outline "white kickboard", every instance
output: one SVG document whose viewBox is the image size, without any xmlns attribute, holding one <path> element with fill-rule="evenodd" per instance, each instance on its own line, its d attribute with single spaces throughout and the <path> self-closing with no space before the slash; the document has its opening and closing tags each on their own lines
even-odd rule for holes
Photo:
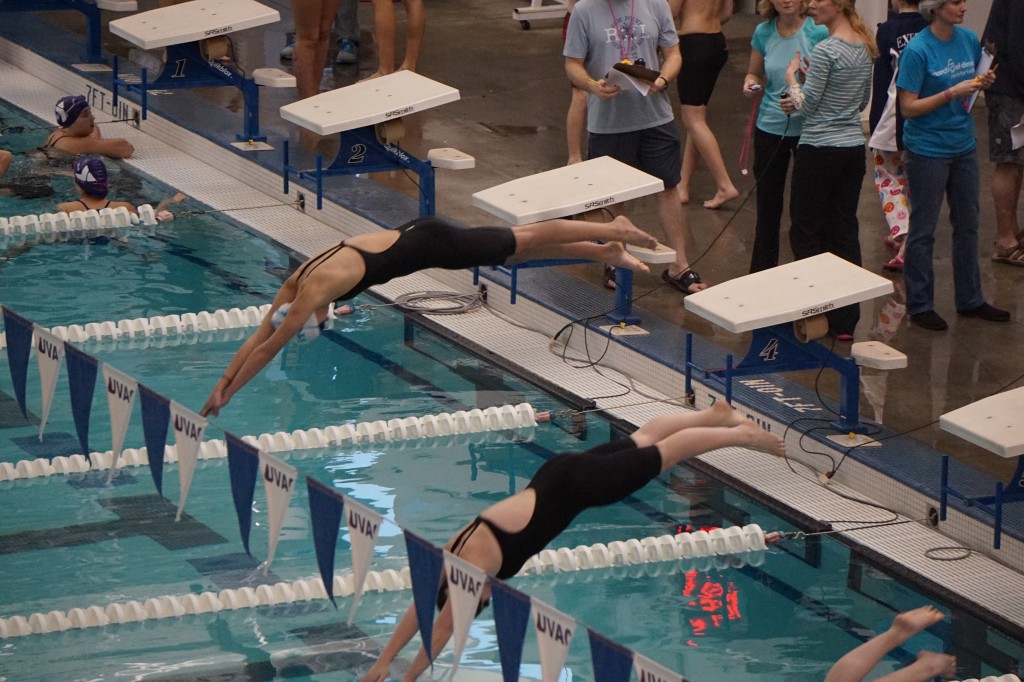
<svg viewBox="0 0 1024 682">
<path fill-rule="evenodd" d="M 609 157 L 600 157 L 580 163 L 566 166 L 515 180 L 478 192 L 471 197 L 473 205 L 517 225 L 564 217 L 612 205 L 662 191 L 664 186 L 661 180 Z"/>
<path fill-rule="evenodd" d="M 739 333 L 814 316 L 843 306 L 864 301 L 894 292 L 892 282 L 830 253 L 826 253 L 727 281 L 686 297 L 684 302 L 685 308 L 715 323 L 729 331 Z"/>
<path fill-rule="evenodd" d="M 400 71 L 388 75 L 330 91 L 281 107 L 280 112 L 282 118 L 322 136 L 376 124 L 458 100 L 461 96 L 458 90 L 410 71 Z"/>
<path fill-rule="evenodd" d="M 1018 388 L 988 397 L 942 415 L 940 419 L 940 428 L 1006 459 L 1024 454 L 1024 388 Z"/>
<path fill-rule="evenodd" d="M 112 21 L 109 25 L 111 32 L 144 49 L 155 49 L 199 40 L 276 22 L 281 19 L 278 11 L 252 0 L 192 0 L 188 2 L 144 12 Z"/>
</svg>

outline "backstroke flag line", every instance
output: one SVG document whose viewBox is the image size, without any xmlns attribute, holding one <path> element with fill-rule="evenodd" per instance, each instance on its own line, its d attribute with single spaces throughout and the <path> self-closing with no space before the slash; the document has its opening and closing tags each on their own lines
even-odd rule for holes
<svg viewBox="0 0 1024 682">
<path fill-rule="evenodd" d="M 346 512 L 345 516 L 350 538 L 354 587 L 353 601 L 348 619 L 348 624 L 352 623 L 356 609 L 359 603 L 364 590 L 364 584 L 383 519 L 382 515 L 359 502 L 347 496 L 342 496 Z"/>
<path fill-rule="evenodd" d="M 171 399 L 170 406 L 172 428 L 174 433 L 178 460 L 180 492 L 176 520 L 180 520 L 189 491 L 200 446 L 202 442 L 207 420 Z"/>
<path fill-rule="evenodd" d="M 138 390 L 138 382 L 133 378 L 105 363 L 102 367 L 110 415 L 112 446 L 112 457 L 107 479 L 108 486 L 111 483 L 122 451 L 123 443 Z"/>
<path fill-rule="evenodd" d="M 27 418 L 26 395 L 27 370 L 31 349 L 33 323 L 8 308 L 4 307 L 3 312 L 4 327 L 7 345 L 6 349 L 11 377 L 16 400 L 23 415 Z"/>
<path fill-rule="evenodd" d="M 58 377 L 64 354 L 64 342 L 60 339 L 38 324 L 33 324 L 33 336 L 39 372 L 41 389 L 41 410 L 38 440 L 42 441 L 56 387 Z"/>
<path fill-rule="evenodd" d="M 261 471 L 263 476 L 267 501 L 267 507 L 269 538 L 268 555 L 264 565 L 264 574 L 268 573 L 270 565 L 274 557 L 278 540 L 293 493 L 297 476 L 296 468 L 282 461 L 278 458 L 261 450 L 259 454 Z"/>
<path fill-rule="evenodd" d="M 542 674 L 542 682 L 557 682 L 565 663 L 576 625 L 576 620 L 535 598 L 531 598 Z"/>
<path fill-rule="evenodd" d="M 456 673 L 470 628 L 480 602 L 487 577 L 486 572 L 444 549 L 444 569 L 447 580 L 448 599 L 452 609 L 454 660 L 451 674 L 452 678 Z"/>
</svg>

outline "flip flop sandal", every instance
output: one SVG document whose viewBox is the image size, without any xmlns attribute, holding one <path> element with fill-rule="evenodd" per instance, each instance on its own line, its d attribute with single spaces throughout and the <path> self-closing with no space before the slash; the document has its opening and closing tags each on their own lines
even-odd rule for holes
<svg viewBox="0 0 1024 682">
<path fill-rule="evenodd" d="M 883 268 L 886 270 L 896 272 L 901 272 L 904 268 L 905 261 L 903 257 L 896 255 L 889 261 L 883 264 Z"/>
<path fill-rule="evenodd" d="M 1020 267 L 1024 267 L 1024 246 L 1020 246 L 1004 249 L 997 248 L 991 259 L 994 262 L 1006 264 Z"/>
<path fill-rule="evenodd" d="M 692 286 L 702 283 L 700 275 L 688 267 L 685 271 L 675 278 L 671 277 L 668 270 L 664 270 L 661 276 L 663 281 L 673 287 L 685 296 L 697 292 L 691 289 Z"/>
<path fill-rule="evenodd" d="M 616 270 L 615 266 L 605 264 L 604 266 L 602 282 L 603 287 L 610 290 L 616 290 Z"/>
</svg>

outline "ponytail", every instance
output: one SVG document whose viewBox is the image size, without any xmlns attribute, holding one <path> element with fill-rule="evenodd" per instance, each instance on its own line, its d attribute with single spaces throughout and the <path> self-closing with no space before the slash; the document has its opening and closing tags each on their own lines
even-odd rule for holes
<svg viewBox="0 0 1024 682">
<path fill-rule="evenodd" d="M 875 59 L 878 55 L 878 49 L 874 36 L 856 10 L 855 5 L 855 0 L 851 0 L 843 3 L 845 13 L 852 29 L 860 36 L 871 59 Z"/>
</svg>

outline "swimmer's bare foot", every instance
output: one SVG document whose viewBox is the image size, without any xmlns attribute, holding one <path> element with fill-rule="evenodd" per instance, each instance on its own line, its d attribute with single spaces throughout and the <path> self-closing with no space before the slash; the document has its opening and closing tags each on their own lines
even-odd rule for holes
<svg viewBox="0 0 1024 682">
<path fill-rule="evenodd" d="M 617 267 L 621 267 L 638 272 L 650 272 L 649 267 L 628 253 L 620 242 L 609 242 L 601 246 L 602 253 L 601 260 L 607 264 Z"/>
<path fill-rule="evenodd" d="M 739 433 L 742 439 L 740 444 L 750 448 L 781 457 L 786 455 L 785 442 L 781 437 L 766 430 L 749 419 L 743 419 L 743 423 L 734 427 Z"/>
<path fill-rule="evenodd" d="M 684 189 L 680 183 L 676 189 L 678 198 L 680 204 L 688 204 L 690 200 L 689 196 L 688 189 Z"/>
<path fill-rule="evenodd" d="M 413 62 L 406 61 L 402 63 L 402 65 L 396 71 L 405 71 L 416 72 L 417 65 Z"/>
<path fill-rule="evenodd" d="M 719 189 L 713 198 L 703 202 L 703 207 L 710 209 L 717 209 L 729 201 L 739 197 L 739 192 L 734 186 L 726 189 Z"/>
<path fill-rule="evenodd" d="M 729 427 L 739 426 L 749 421 L 746 417 L 727 403 L 725 399 L 719 398 L 714 404 L 705 410 L 708 420 L 708 426 Z"/>
<path fill-rule="evenodd" d="M 617 234 L 614 240 L 652 249 L 657 247 L 658 241 L 651 235 L 636 226 L 625 215 L 619 215 L 613 219 L 609 225 L 615 229 Z"/>
<path fill-rule="evenodd" d="M 942 621 L 944 617 L 942 613 L 930 605 L 926 605 L 918 608 L 897 614 L 890 629 L 899 639 L 901 643 L 906 641 L 918 633 Z"/>
</svg>

